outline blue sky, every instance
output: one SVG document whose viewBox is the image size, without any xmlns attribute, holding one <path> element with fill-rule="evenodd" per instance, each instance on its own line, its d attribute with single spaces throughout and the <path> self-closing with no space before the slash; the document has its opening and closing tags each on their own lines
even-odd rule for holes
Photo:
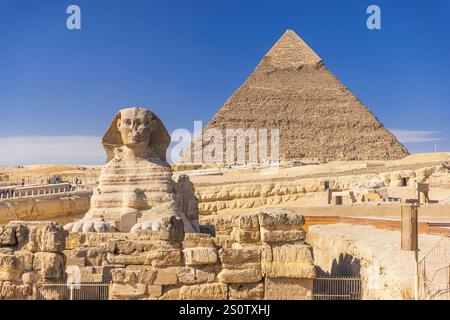
<svg viewBox="0 0 450 320">
<path fill-rule="evenodd" d="M 324 61 L 326 65 L 389 129 L 393 129 L 412 152 L 433 152 L 435 140 L 439 151 L 450 151 L 450 0 L 416 1 L 397 0 L 381 1 L 348 0 L 344 1 L 216 1 L 72 0 L 36 1 L 14 0 L 0 0 L 0 151 L 0 164 L 23 163 L 103 163 L 104 155 L 97 138 L 102 136 L 116 111 L 125 106 L 144 106 L 156 112 L 171 131 L 177 128 L 193 129 L 193 120 L 202 120 L 205 125 L 235 89 L 241 85 L 267 51 L 289 27 L 298 33 Z M 81 30 L 67 30 L 66 25 L 66 9 L 71 3 L 81 7 Z M 371 3 L 381 7 L 381 30 L 369 30 L 366 26 L 366 9 Z"/>
</svg>

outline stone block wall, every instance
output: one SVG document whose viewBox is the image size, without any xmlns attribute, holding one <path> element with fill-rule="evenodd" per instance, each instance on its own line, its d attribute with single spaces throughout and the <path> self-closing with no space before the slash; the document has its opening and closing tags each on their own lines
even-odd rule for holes
<svg viewBox="0 0 450 320">
<path fill-rule="evenodd" d="M 184 233 L 182 222 L 174 217 L 163 220 L 160 231 L 142 231 L 135 233 L 67 233 L 57 224 L 50 222 L 13 222 L 0 228 L 0 289 L 0 298 L 32 299 L 35 284 L 66 280 L 68 270 L 78 270 L 82 282 L 112 282 L 110 295 L 112 299 L 175 299 L 188 300 L 291 299 L 310 299 L 312 295 L 312 282 L 315 275 L 312 247 L 304 242 L 305 232 L 302 228 L 304 221 L 303 216 L 279 209 L 265 209 L 255 213 L 232 218 L 230 233 L 218 233 L 215 237 L 204 233 Z M 59 298 L 54 292 L 48 292 L 48 297 Z"/>
<path fill-rule="evenodd" d="M 65 246 L 65 232 L 61 226 L 52 222 L 12 222 L 7 225 L 0 227 L 0 299 L 31 299 L 33 294 L 33 285 L 36 283 L 51 282 L 64 280 L 65 274 L 65 258 L 63 254 L 63 250 Z"/>
</svg>

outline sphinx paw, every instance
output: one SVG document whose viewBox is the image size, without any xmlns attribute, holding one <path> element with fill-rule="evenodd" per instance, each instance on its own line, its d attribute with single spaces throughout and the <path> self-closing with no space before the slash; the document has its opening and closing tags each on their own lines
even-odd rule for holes
<svg viewBox="0 0 450 320">
<path fill-rule="evenodd" d="M 131 229 L 132 234 L 133 233 L 143 230 L 158 231 L 160 230 L 162 225 L 161 220 L 161 218 L 155 218 L 155 219 L 139 222 L 134 225 Z"/>
<path fill-rule="evenodd" d="M 100 233 L 111 232 L 116 232 L 117 230 L 115 227 L 106 221 L 90 220 L 83 220 L 75 222 L 64 225 L 64 229 L 70 232 L 76 233 L 83 232 L 81 233 L 94 232 Z"/>
</svg>

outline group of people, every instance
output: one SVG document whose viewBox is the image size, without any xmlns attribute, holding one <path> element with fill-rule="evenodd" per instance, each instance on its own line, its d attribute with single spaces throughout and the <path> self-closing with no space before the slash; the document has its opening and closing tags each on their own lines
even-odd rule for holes
<svg viewBox="0 0 450 320">
<path fill-rule="evenodd" d="M 14 195 L 14 189 L 0 189 L 0 199 L 3 198 L 13 197 Z"/>
</svg>

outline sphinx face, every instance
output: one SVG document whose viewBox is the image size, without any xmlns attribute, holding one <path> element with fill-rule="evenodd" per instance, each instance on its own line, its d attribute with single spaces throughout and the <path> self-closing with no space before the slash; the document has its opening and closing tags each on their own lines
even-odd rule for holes
<svg viewBox="0 0 450 320">
<path fill-rule="evenodd" d="M 136 149 L 145 150 L 149 143 L 151 135 L 154 129 L 155 125 L 153 121 L 152 122 L 153 115 L 150 111 L 141 109 L 133 108 L 128 108 L 130 109 L 125 109 L 120 112 L 120 117 L 117 122 L 117 127 L 121 135 L 122 139 L 124 145 L 132 149 Z"/>
</svg>

